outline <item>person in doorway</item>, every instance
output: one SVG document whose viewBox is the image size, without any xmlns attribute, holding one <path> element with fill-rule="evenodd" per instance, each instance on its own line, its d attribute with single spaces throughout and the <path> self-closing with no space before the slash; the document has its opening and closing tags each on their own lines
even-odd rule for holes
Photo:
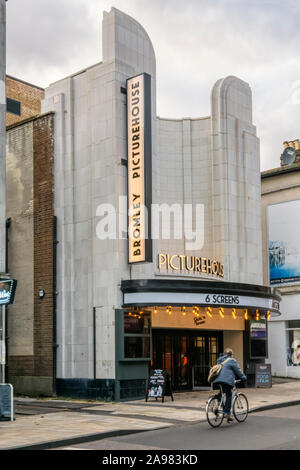
<svg viewBox="0 0 300 470">
<path fill-rule="evenodd" d="M 226 399 L 224 408 L 224 412 L 227 418 L 228 423 L 229 422 L 233 421 L 231 414 L 232 391 L 236 378 L 243 380 L 248 379 L 239 366 L 238 362 L 233 357 L 233 352 L 231 348 L 226 348 L 223 354 L 218 358 L 217 363 L 222 364 L 223 363 L 221 371 L 217 378 L 213 382 L 214 389 L 218 389 L 221 384 L 222 389 L 226 396 Z"/>
</svg>

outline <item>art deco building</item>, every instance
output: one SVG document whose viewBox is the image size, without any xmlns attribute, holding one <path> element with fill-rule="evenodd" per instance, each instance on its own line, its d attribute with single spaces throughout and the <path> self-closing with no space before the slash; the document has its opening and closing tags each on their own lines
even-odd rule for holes
<svg viewBox="0 0 300 470">
<path fill-rule="evenodd" d="M 49 394 L 52 383 L 58 395 L 108 397 L 119 400 L 144 396 L 150 368 L 164 369 L 170 374 L 173 390 L 191 390 L 207 385 L 207 372 L 225 346 L 232 347 L 237 358 L 248 374 L 250 384 L 254 382 L 255 364 L 264 362 L 267 354 L 266 328 L 268 320 L 279 313 L 279 295 L 273 288 L 263 285 L 261 211 L 261 188 L 259 143 L 252 117 L 252 99 L 250 85 L 233 76 L 219 79 L 212 87 L 210 115 L 198 118 L 166 119 L 156 116 L 156 59 L 151 40 L 142 26 L 132 18 L 114 8 L 103 16 L 102 41 L 103 61 L 50 85 L 46 90 L 39 119 L 26 124 L 31 146 L 33 169 L 29 174 L 34 183 L 32 210 L 33 226 L 41 238 L 29 237 L 30 247 L 23 258 L 33 256 L 33 273 L 28 281 L 33 291 L 34 315 L 27 317 L 17 313 L 23 298 L 19 292 L 16 297 L 10 335 L 16 348 L 14 355 L 23 360 L 24 368 L 15 369 L 14 377 L 20 388 L 32 380 L 35 389 Z M 51 242 L 48 236 L 52 228 L 47 224 L 46 247 L 52 246 L 51 263 L 41 259 L 44 243 L 38 208 L 42 211 L 48 200 L 56 229 Z M 21 130 L 19 126 L 8 129 L 8 143 L 11 166 L 16 162 L 15 134 Z M 34 133 L 49 127 L 43 150 L 36 147 Z M 17 236 L 12 221 L 10 237 Z M 54 180 L 50 179 L 52 161 Z M 31 365 L 24 374 L 26 361 Z M 50 340 L 44 342 L 48 331 Z"/>
</svg>

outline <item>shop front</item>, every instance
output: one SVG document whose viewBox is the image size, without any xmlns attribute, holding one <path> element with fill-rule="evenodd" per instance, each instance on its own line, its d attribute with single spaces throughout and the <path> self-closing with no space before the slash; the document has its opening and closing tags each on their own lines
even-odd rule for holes
<svg viewBox="0 0 300 470">
<path fill-rule="evenodd" d="M 224 347 L 231 347 L 237 360 L 247 373 L 250 387 L 254 382 L 254 372 L 255 364 L 264 362 L 268 354 L 267 339 L 268 321 L 273 317 L 279 315 L 279 307 L 280 297 L 275 289 L 254 285 L 205 281 L 167 280 L 132 280 L 122 281 L 121 288 L 123 295 L 123 308 L 120 312 L 122 322 L 120 342 L 121 351 L 121 369 L 124 376 L 131 377 L 135 369 L 140 370 L 137 375 L 141 376 L 142 368 L 146 378 L 151 369 L 165 369 L 170 375 L 173 391 L 202 389 L 209 386 L 207 380 L 209 368 L 215 364 Z"/>
<path fill-rule="evenodd" d="M 153 329 L 152 334 L 152 345 L 153 369 L 165 369 L 169 374 L 171 381 L 174 390 L 194 390 L 207 385 L 207 379 L 209 367 L 215 364 L 219 355 L 223 349 L 223 331 L 206 330 L 200 331 L 191 330 Z"/>
</svg>

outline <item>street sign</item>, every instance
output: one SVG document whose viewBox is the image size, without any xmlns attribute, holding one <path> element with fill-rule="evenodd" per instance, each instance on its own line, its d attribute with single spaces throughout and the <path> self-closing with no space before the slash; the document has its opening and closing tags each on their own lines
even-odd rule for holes
<svg viewBox="0 0 300 470">
<path fill-rule="evenodd" d="M 17 282 L 16 280 L 8 279 L 9 280 L 0 279 L 0 305 L 5 305 L 13 303 L 16 289 Z"/>
<path fill-rule="evenodd" d="M 9 421 L 7 420 L 13 421 L 14 417 L 13 406 L 13 388 L 11 384 L 0 384 L 0 421 Z"/>
</svg>

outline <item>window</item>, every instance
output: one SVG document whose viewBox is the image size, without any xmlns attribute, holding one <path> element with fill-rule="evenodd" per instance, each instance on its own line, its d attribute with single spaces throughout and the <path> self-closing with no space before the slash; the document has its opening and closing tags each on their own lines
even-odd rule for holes
<svg viewBox="0 0 300 470">
<path fill-rule="evenodd" d="M 129 336 L 125 336 L 124 346 L 125 350 L 125 358 L 150 358 L 150 337 Z"/>
<path fill-rule="evenodd" d="M 140 312 L 136 313 L 128 312 L 124 312 L 124 358 L 131 358 L 129 359 L 138 358 L 143 358 L 150 359 L 151 357 L 150 343 L 151 323 L 151 316 L 150 312 Z"/>
<path fill-rule="evenodd" d="M 15 100 L 10 98 L 7 98 L 6 103 L 6 111 L 9 113 L 15 114 L 16 115 L 21 116 L 21 102 Z"/>
<path fill-rule="evenodd" d="M 142 313 L 141 315 L 137 314 L 131 314 L 130 316 L 130 313 L 124 312 L 124 332 L 128 334 L 145 334 L 149 335 L 150 334 L 151 324 L 151 317 L 149 313 Z"/>
<path fill-rule="evenodd" d="M 287 366 L 300 366 L 300 320 L 287 321 L 287 337 L 288 341 L 287 356 Z"/>
<path fill-rule="evenodd" d="M 257 358 L 263 358 L 267 357 L 267 345 L 266 341 L 267 337 L 267 324 L 265 320 L 251 320 L 250 323 L 250 358 L 254 359 Z"/>
<path fill-rule="evenodd" d="M 267 356 L 266 345 L 266 341 L 262 340 L 251 340 L 250 343 L 250 357 L 253 358 L 263 358 Z"/>
</svg>

